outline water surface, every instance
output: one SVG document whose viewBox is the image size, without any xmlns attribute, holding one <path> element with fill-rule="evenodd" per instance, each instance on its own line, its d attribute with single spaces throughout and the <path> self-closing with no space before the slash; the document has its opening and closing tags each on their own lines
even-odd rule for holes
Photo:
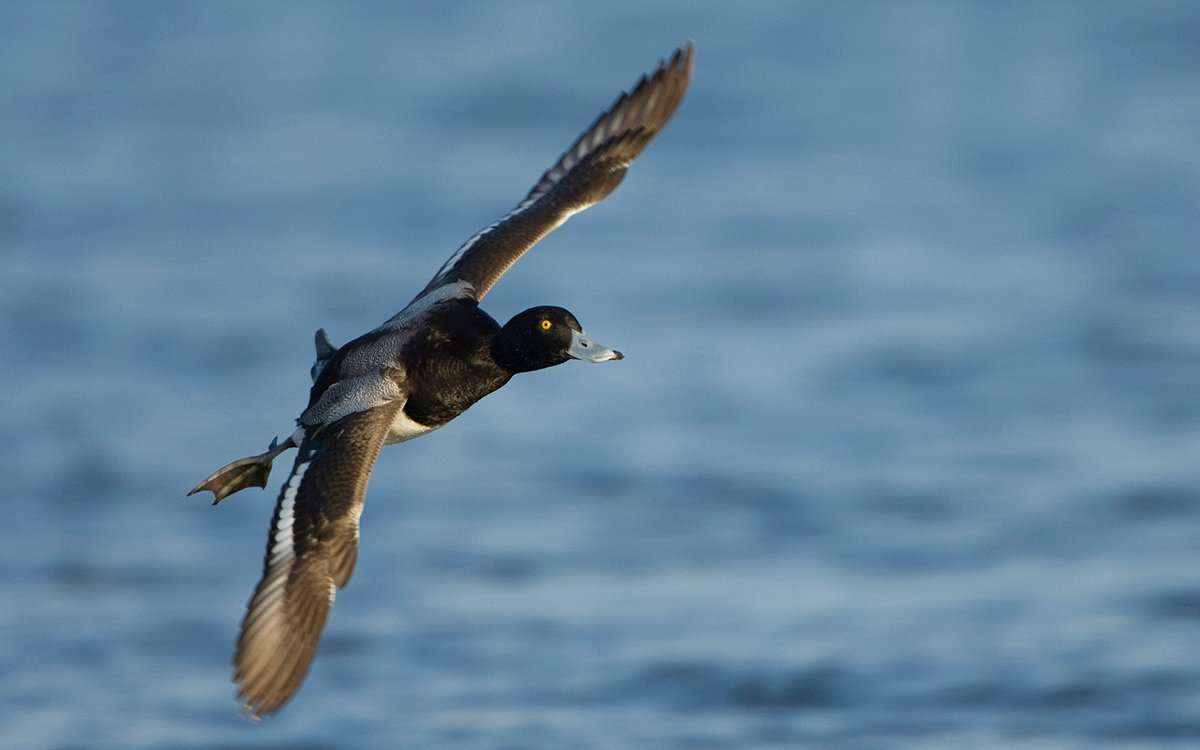
<svg viewBox="0 0 1200 750">
<path fill-rule="evenodd" d="M 16 748 L 991 748 L 1154 748 L 1200 746 L 1200 584 L 1200 396 L 1200 157 L 1200 10 L 1188 3 L 761 5 L 458 6 L 437 16 L 397 5 L 95 3 L 0 9 L 0 236 L 4 414 L 0 463 L 9 518 L 0 558 L 0 746 Z M 618 90 L 689 36 L 699 45 L 695 81 L 679 114 L 614 195 L 546 240 L 495 288 L 486 305 L 500 319 L 535 303 L 564 304 L 627 360 L 598 368 L 575 364 L 522 377 L 437 434 L 384 452 L 370 488 L 357 576 L 339 598 L 308 683 L 282 715 L 255 725 L 238 716 L 228 672 L 235 627 L 258 575 L 273 492 L 244 492 L 216 509 L 183 493 L 215 467 L 285 433 L 304 402 L 315 327 L 344 342 L 395 313 L 465 237 L 505 212 Z"/>
</svg>

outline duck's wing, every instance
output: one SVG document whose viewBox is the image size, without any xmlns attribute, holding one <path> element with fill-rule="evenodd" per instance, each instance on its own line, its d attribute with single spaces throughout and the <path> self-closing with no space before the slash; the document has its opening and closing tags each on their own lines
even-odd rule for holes
<svg viewBox="0 0 1200 750">
<path fill-rule="evenodd" d="M 474 297 L 480 301 L 506 271 L 535 244 L 573 215 L 600 201 L 617 187 L 633 160 L 665 125 L 685 95 L 693 67 L 693 46 L 689 41 L 647 76 L 643 75 L 631 92 L 622 94 L 561 156 L 511 212 L 471 237 L 446 261 L 416 300 L 451 283 L 467 282 Z"/>
<path fill-rule="evenodd" d="M 375 462 L 391 423 L 404 402 L 394 401 L 346 416 L 315 431 L 302 440 L 293 469 L 277 500 L 266 548 L 263 575 L 249 603 L 240 632 L 234 662 L 237 691 L 247 710 L 256 715 L 270 714 L 283 706 L 297 690 L 309 668 L 336 591 L 349 581 L 356 561 L 360 518 L 365 490 Z"/>
</svg>

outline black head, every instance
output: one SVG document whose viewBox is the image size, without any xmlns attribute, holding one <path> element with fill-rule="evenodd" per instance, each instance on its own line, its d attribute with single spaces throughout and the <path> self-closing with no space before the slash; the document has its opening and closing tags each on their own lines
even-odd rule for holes
<svg viewBox="0 0 1200 750">
<path fill-rule="evenodd" d="M 539 306 L 522 311 L 506 323 L 493 339 L 492 352 L 495 361 L 510 372 L 527 372 L 560 364 L 572 359 L 594 362 L 622 359 L 623 355 L 619 351 L 600 345 L 589 338 L 574 315 L 564 308 L 552 306 Z"/>
</svg>

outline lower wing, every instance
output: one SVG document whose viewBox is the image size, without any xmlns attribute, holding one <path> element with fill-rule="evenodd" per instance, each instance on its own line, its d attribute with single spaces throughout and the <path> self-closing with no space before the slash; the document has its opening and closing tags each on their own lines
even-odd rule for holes
<svg viewBox="0 0 1200 750">
<path fill-rule="evenodd" d="M 266 547 L 263 575 L 249 603 L 238 640 L 234 663 L 238 694 L 248 711 L 256 715 L 272 714 L 284 705 L 296 692 L 309 669 L 337 589 L 346 585 L 352 574 L 357 555 L 359 523 L 366 486 L 387 433 L 403 402 L 395 401 L 347 416 L 311 432 L 302 442 L 292 470 L 277 500 Z"/>
</svg>

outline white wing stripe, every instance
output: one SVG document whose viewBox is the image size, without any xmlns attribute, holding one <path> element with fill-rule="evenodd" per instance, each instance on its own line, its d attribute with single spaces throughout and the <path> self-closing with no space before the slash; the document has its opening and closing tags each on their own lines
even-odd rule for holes
<svg viewBox="0 0 1200 750">
<path fill-rule="evenodd" d="M 588 150 L 593 150 L 600 145 L 607 132 L 607 127 L 603 124 L 595 130 L 592 136 L 590 145 L 589 145 Z"/>
<path fill-rule="evenodd" d="M 612 117 L 607 127 L 613 132 L 617 133 L 621 132 L 621 126 L 625 114 L 625 110 L 618 107 L 613 113 Z"/>
<path fill-rule="evenodd" d="M 276 526 L 275 543 L 271 549 L 270 567 L 272 568 L 293 556 L 294 550 L 292 527 L 294 523 L 294 504 L 302 479 L 311 463 L 311 459 L 307 462 L 297 465 L 284 490 Z"/>
<path fill-rule="evenodd" d="M 510 219 L 518 215 L 530 207 L 539 199 L 544 196 L 546 192 L 538 192 L 531 195 L 520 203 L 512 210 L 496 221 L 473 235 L 448 258 L 439 269 L 435 279 L 442 276 L 447 270 L 451 268 L 483 237 Z M 555 177 L 551 185 L 555 184 L 562 177 Z M 459 282 L 469 287 L 470 285 L 465 282 Z M 428 294 L 419 299 L 429 298 Z"/>
</svg>

